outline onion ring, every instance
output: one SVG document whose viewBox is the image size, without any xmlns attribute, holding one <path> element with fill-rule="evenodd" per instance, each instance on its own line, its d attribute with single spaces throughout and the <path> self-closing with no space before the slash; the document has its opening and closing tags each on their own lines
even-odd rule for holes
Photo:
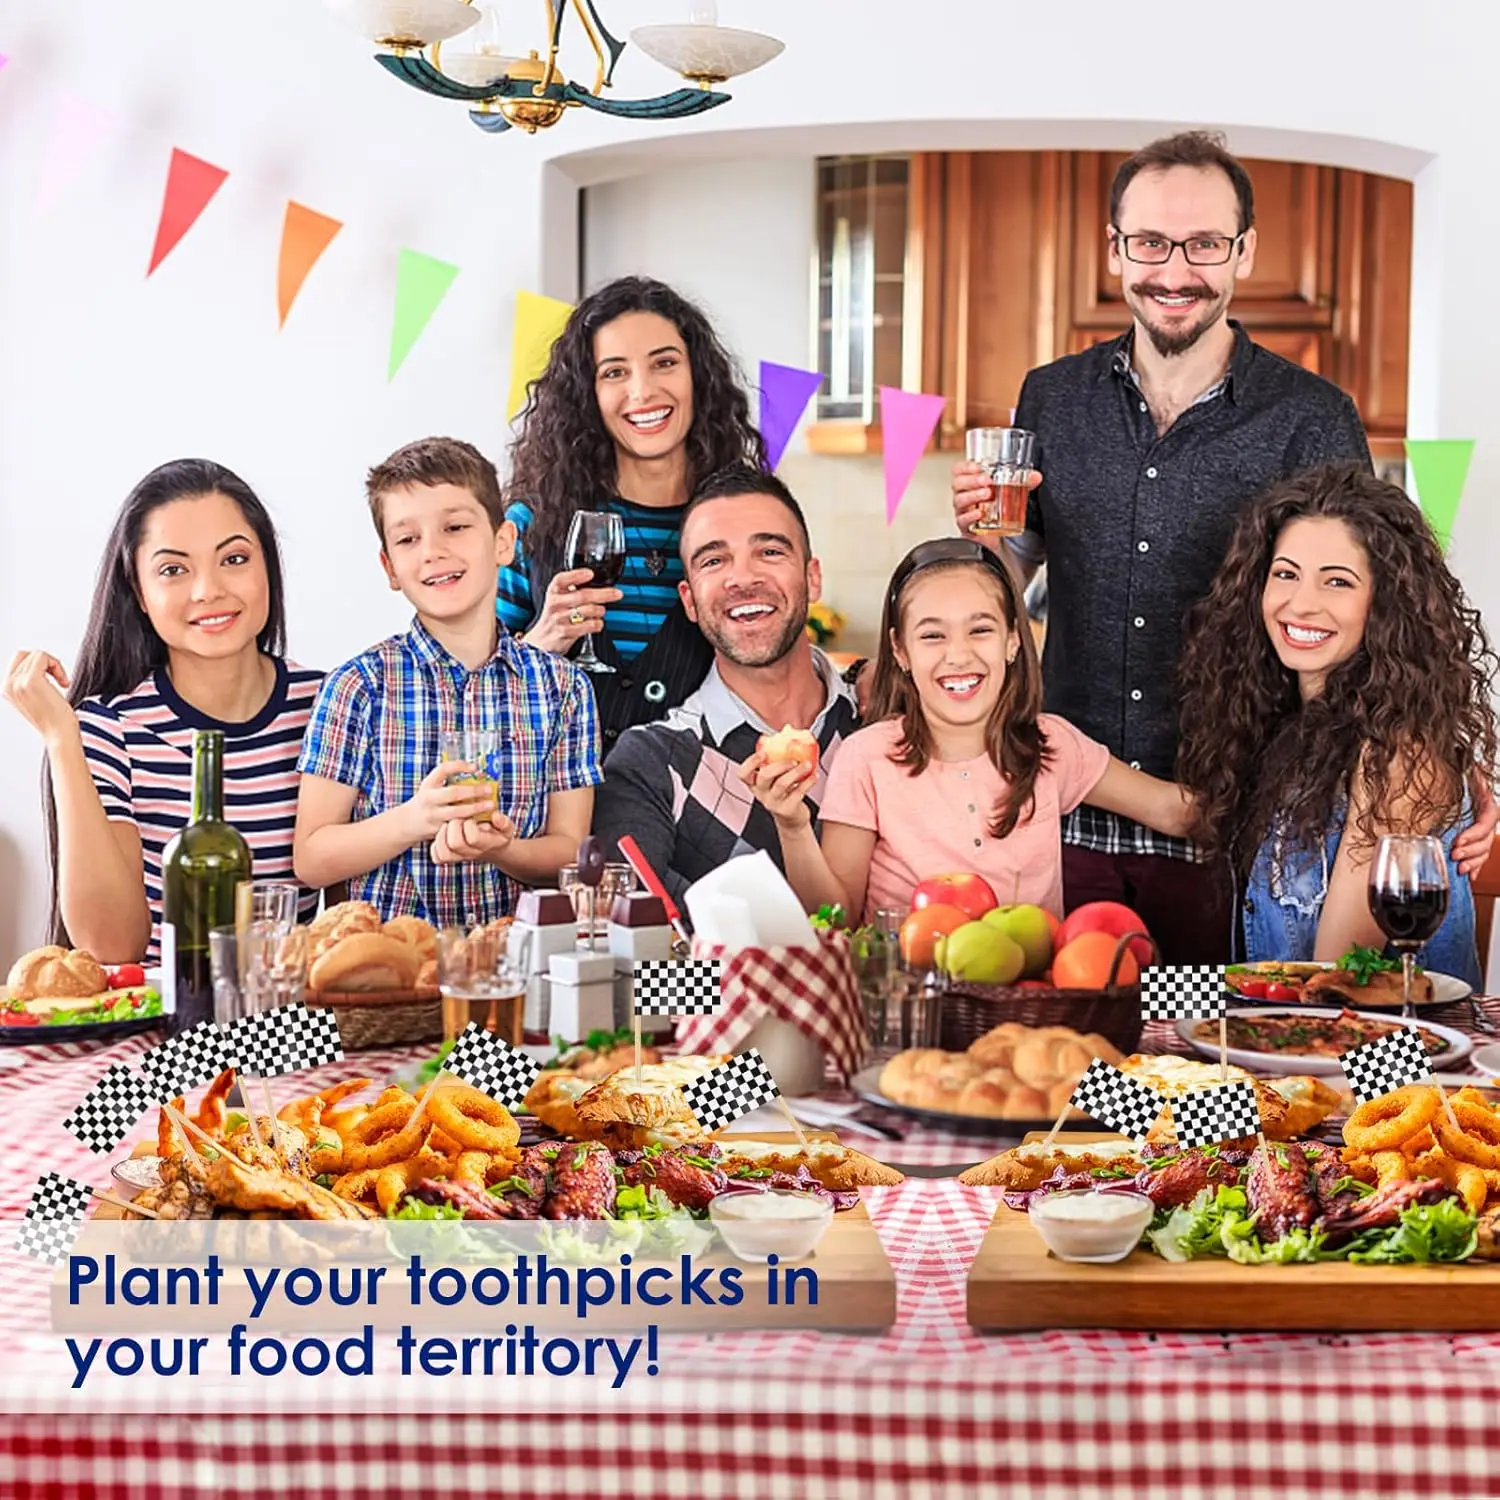
<svg viewBox="0 0 1500 1500">
<path fill-rule="evenodd" d="M 1469 1100 L 1451 1099 L 1450 1106 L 1461 1127 L 1459 1131 L 1454 1130 L 1445 1113 L 1434 1119 L 1433 1128 L 1439 1143 L 1449 1156 L 1481 1168 L 1500 1169 L 1500 1118 L 1488 1109 Z"/>
<path fill-rule="evenodd" d="M 391 1214 L 414 1183 L 423 1179 L 443 1176 L 446 1160 L 423 1148 L 414 1156 L 379 1169 L 376 1174 L 375 1189 L 377 1201 L 381 1211 L 387 1215 Z"/>
<path fill-rule="evenodd" d="M 1459 1194 L 1469 1212 L 1477 1214 L 1482 1211 L 1488 1195 L 1488 1188 L 1483 1170 L 1469 1162 L 1457 1159 L 1440 1151 L 1428 1153 L 1412 1165 L 1417 1177 L 1437 1179 Z"/>
<path fill-rule="evenodd" d="M 1397 1149 L 1401 1143 L 1431 1123 L 1442 1107 L 1439 1094 L 1433 1086 L 1412 1084 L 1360 1104 L 1346 1119 L 1343 1134 L 1347 1144 L 1369 1153 Z"/>
<path fill-rule="evenodd" d="M 445 1087 L 433 1093 L 428 1108 L 433 1124 L 466 1151 L 497 1152 L 508 1150 L 519 1143 L 520 1127 L 507 1109 L 496 1100 L 474 1088 L 460 1085 Z"/>
<path fill-rule="evenodd" d="M 345 1141 L 343 1164 L 351 1171 L 383 1167 L 416 1154 L 429 1129 L 424 1119 L 414 1119 L 417 1102 L 413 1096 L 403 1094 L 401 1098 L 378 1106 L 356 1124 Z"/>
<path fill-rule="evenodd" d="M 335 1179 L 331 1190 L 335 1195 L 348 1201 L 373 1205 L 376 1201 L 377 1188 L 380 1169 L 362 1169 L 348 1172 Z"/>
<path fill-rule="evenodd" d="M 1405 1155 L 1399 1150 L 1382 1150 L 1372 1154 L 1370 1159 L 1377 1175 L 1377 1187 L 1384 1187 L 1387 1183 L 1406 1181 L 1410 1179 L 1411 1165 Z"/>
</svg>

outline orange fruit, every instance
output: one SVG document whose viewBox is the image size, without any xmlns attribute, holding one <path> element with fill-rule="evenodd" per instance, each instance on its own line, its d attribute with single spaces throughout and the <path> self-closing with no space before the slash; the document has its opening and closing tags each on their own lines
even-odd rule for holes
<svg viewBox="0 0 1500 1500">
<path fill-rule="evenodd" d="M 1107 986 L 1119 939 L 1103 931 L 1082 932 L 1054 955 L 1052 971 L 1057 988 L 1103 989 Z M 1116 981 L 1122 985 L 1135 984 L 1139 978 L 1139 966 L 1134 955 L 1127 949 L 1121 959 Z"/>
<path fill-rule="evenodd" d="M 912 912 L 903 923 L 899 931 L 899 947 L 904 962 L 915 968 L 930 968 L 934 960 L 934 947 L 937 937 L 951 933 L 971 920 L 965 912 L 955 907 L 942 904 L 932 904 Z"/>
</svg>

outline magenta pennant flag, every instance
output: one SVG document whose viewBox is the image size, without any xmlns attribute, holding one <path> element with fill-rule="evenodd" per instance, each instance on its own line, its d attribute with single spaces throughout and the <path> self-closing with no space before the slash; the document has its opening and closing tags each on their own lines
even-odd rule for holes
<svg viewBox="0 0 1500 1500">
<path fill-rule="evenodd" d="M 760 403 L 759 426 L 766 449 L 767 467 L 775 471 L 809 402 L 821 385 L 823 377 L 820 373 L 777 364 L 762 360 L 759 367 Z"/>
<path fill-rule="evenodd" d="M 907 392 L 882 385 L 879 389 L 887 519 L 888 526 L 892 523 L 921 456 L 937 425 L 946 402 L 943 396 Z"/>
<path fill-rule="evenodd" d="M 111 127 L 114 118 L 87 100 L 72 94 L 64 94 L 58 98 L 51 136 L 38 188 L 37 207 L 39 212 L 46 212 L 74 181 L 90 156 L 98 149 Z"/>
</svg>

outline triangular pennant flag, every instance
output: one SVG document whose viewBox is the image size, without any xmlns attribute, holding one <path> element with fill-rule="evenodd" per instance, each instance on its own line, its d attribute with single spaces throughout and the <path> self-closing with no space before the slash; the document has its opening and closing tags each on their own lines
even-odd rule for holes
<svg viewBox="0 0 1500 1500">
<path fill-rule="evenodd" d="M 0 54 L 0 69 L 3 69 L 9 60 L 5 54 Z"/>
<path fill-rule="evenodd" d="M 389 352 L 388 381 L 393 378 L 432 317 L 458 273 L 458 267 L 416 251 L 402 249 L 399 253 L 395 307 Z"/>
<path fill-rule="evenodd" d="M 342 227 L 342 222 L 314 211 L 294 201 L 288 200 L 282 233 L 277 280 L 278 324 L 283 327 L 293 303 L 309 273 L 331 241 Z"/>
<path fill-rule="evenodd" d="M 513 420 L 524 409 L 529 383 L 541 377 L 546 368 L 552 347 L 573 311 L 572 305 L 556 299 L 520 290 L 516 296 L 509 389 L 507 403 L 508 419 Z"/>
<path fill-rule="evenodd" d="M 759 426 L 766 450 L 767 467 L 774 471 L 781 459 L 809 402 L 822 384 L 823 376 L 817 372 L 761 361 L 759 368 L 760 399 Z"/>
<path fill-rule="evenodd" d="M 907 392 L 882 385 L 879 389 L 887 519 L 887 525 L 891 524 L 921 456 L 936 427 L 946 402 L 943 396 Z"/>
<path fill-rule="evenodd" d="M 1420 506 L 1446 552 L 1462 494 L 1474 446 L 1474 440 L 1408 440 L 1404 444 Z"/>
<path fill-rule="evenodd" d="M 54 122 L 37 194 L 38 212 L 46 212 L 74 181 L 91 153 L 99 146 L 111 127 L 114 117 L 87 100 L 66 92 L 58 98 Z"/>
<path fill-rule="evenodd" d="M 179 149 L 173 148 L 162 208 L 148 272 L 148 278 L 194 224 L 228 176 L 228 172 Z"/>
</svg>

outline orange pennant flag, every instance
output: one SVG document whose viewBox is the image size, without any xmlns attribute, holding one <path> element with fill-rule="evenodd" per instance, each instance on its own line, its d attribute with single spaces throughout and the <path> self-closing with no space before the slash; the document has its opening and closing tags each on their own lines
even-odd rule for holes
<svg viewBox="0 0 1500 1500">
<path fill-rule="evenodd" d="M 287 204 L 281 243 L 277 283 L 279 326 L 284 325 L 292 305 L 309 273 L 329 244 L 343 226 L 342 222 L 314 211 L 290 199 Z"/>
<path fill-rule="evenodd" d="M 226 179 L 228 172 L 174 147 L 155 242 L 147 275 L 151 275 L 193 225 Z"/>
</svg>

